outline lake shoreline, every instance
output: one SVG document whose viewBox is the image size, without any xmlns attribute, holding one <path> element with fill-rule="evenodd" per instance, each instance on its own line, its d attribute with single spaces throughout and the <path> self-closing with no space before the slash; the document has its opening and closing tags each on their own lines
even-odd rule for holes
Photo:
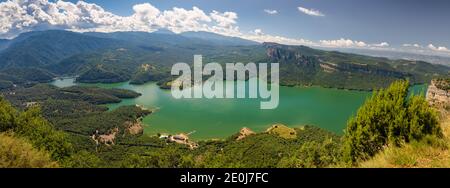
<svg viewBox="0 0 450 188">
<path fill-rule="evenodd" d="M 143 94 L 139 97 L 131 99 L 123 99 L 118 103 L 113 103 L 105 105 L 110 111 L 124 105 L 141 105 L 147 108 L 160 107 L 159 111 L 143 118 L 145 126 L 144 134 L 153 135 L 160 133 L 177 133 L 198 131 L 191 137 L 196 140 L 225 139 L 238 132 L 243 127 L 248 127 L 257 132 L 261 132 L 275 123 L 281 123 L 287 125 L 312 125 L 341 135 L 346 125 L 348 118 L 356 114 L 357 110 L 371 94 L 371 92 L 346 90 L 334 88 L 325 88 L 314 86 L 280 87 L 280 104 L 278 108 L 273 110 L 259 110 L 259 100 L 249 99 L 175 99 L 171 96 L 170 91 L 159 88 L 156 82 L 148 82 L 144 84 L 136 85 L 125 82 L 110 84 L 93 84 L 75 83 L 73 79 L 57 80 L 52 85 L 63 86 L 78 85 L 95 86 L 105 88 L 117 88 L 130 90 Z"/>
<path fill-rule="evenodd" d="M 348 91 L 370 92 L 372 92 L 379 89 L 358 89 L 354 88 L 336 87 L 329 86 L 315 85 L 297 84 L 293 85 L 289 85 L 280 83 L 279 85 L 282 87 L 295 88 L 311 88 L 315 87 L 327 89 L 334 89 Z M 138 86 L 147 84 L 152 83 L 158 83 L 158 81 L 150 81 L 142 83 L 131 83 L 131 80 L 124 81 L 120 82 L 86 82 L 76 81 L 77 76 L 61 76 L 57 77 L 54 77 L 52 81 L 50 81 L 50 83 L 53 81 L 60 79 L 74 79 L 74 83 L 85 84 L 114 84 L 129 83 L 130 85 L 134 85 Z M 428 83 L 415 83 L 410 85 L 410 87 L 412 87 L 422 85 L 428 85 Z M 160 87 L 160 89 L 165 90 L 170 90 L 170 88 Z M 243 81 L 247 81 L 249 80 L 245 80 Z"/>
</svg>

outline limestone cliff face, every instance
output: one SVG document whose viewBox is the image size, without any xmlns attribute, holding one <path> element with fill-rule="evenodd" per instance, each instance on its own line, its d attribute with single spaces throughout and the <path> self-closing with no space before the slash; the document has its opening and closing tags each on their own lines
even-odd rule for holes
<svg viewBox="0 0 450 188">
<path fill-rule="evenodd" d="M 442 81 L 434 80 L 432 80 L 430 85 L 428 88 L 426 96 L 427 99 L 431 105 L 437 107 L 441 112 L 442 113 L 448 114 L 448 110 L 450 107 L 450 90 L 440 89 L 443 87 L 437 87 L 437 85 L 441 86 L 442 85 Z M 450 83 L 446 82 L 444 84 L 449 85 Z"/>
<path fill-rule="evenodd" d="M 275 43 L 266 43 L 262 44 L 266 47 L 266 55 L 267 55 L 269 59 L 279 62 L 291 62 L 298 65 L 313 65 L 315 59 L 312 57 L 306 56 L 297 48 L 307 48 L 302 46 L 298 47 L 294 47 L 283 45 L 282 45 Z"/>
<path fill-rule="evenodd" d="M 265 43 L 263 44 L 266 49 L 266 54 L 269 59 L 273 61 L 281 63 L 281 65 L 286 64 L 291 64 L 302 68 L 300 69 L 307 70 L 311 74 L 316 73 L 319 67 L 323 72 L 328 73 L 340 72 L 369 74 L 383 76 L 387 76 L 397 78 L 401 78 L 413 76 L 410 74 L 406 73 L 389 68 L 384 68 L 362 63 L 356 63 L 346 57 L 338 57 L 343 55 L 336 52 L 330 52 L 335 54 L 328 53 L 319 51 L 315 51 L 309 47 L 303 46 L 291 46 L 283 45 L 275 43 Z M 341 61 L 338 63 L 332 63 L 334 58 L 347 58 L 347 61 Z"/>
</svg>

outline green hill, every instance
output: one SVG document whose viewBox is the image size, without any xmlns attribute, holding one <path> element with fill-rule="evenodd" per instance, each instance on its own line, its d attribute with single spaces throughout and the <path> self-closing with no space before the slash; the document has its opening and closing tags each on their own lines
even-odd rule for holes
<svg viewBox="0 0 450 188">
<path fill-rule="evenodd" d="M 432 64 L 420 61 L 397 60 L 331 51 L 318 50 L 304 46 L 292 46 L 273 43 L 258 44 L 241 39 L 203 32 L 178 34 L 161 32 L 152 33 L 140 32 L 90 33 L 79 33 L 51 30 L 25 33 L 12 40 L 8 41 L 8 47 L 0 52 L 0 75 L 0 80 L 12 82 L 18 84 L 29 82 L 45 82 L 50 81 L 45 74 L 52 76 L 78 76 L 78 82 L 99 82 L 110 83 L 130 80 L 134 83 L 143 83 L 149 81 L 157 81 L 163 85 L 173 79 L 169 74 L 172 64 L 179 62 L 192 63 L 194 54 L 202 54 L 204 58 L 204 63 L 215 62 L 222 63 L 251 62 L 262 63 L 273 62 L 280 63 L 280 81 L 282 85 L 290 86 L 301 85 L 314 85 L 337 88 L 368 90 L 387 87 L 392 82 L 399 79 L 408 79 L 411 84 L 427 83 L 434 77 L 449 75 L 450 67 Z M 37 71 L 27 68 L 39 68 L 38 78 L 29 77 Z M 145 71 L 141 70 L 142 65 L 150 65 L 155 68 Z M 13 74 L 10 68 L 23 69 L 17 74 Z"/>
</svg>

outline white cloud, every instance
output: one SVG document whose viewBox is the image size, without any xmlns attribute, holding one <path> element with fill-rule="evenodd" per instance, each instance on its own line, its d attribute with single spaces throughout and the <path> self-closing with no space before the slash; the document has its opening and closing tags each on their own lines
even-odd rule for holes
<svg viewBox="0 0 450 188">
<path fill-rule="evenodd" d="M 401 46 L 406 47 L 411 47 L 420 48 L 424 48 L 422 46 L 416 43 L 417 44 L 404 44 Z"/>
<path fill-rule="evenodd" d="M 36 30 L 57 29 L 61 29 L 79 32 L 86 32 L 90 31 L 99 32 L 132 31 L 137 31 L 152 32 L 162 28 L 168 29 L 176 33 L 188 31 L 203 31 L 212 32 L 228 36 L 238 37 L 259 42 L 274 42 L 282 44 L 295 45 L 305 45 L 315 47 L 344 48 L 361 48 L 383 50 L 405 50 L 400 48 L 389 48 L 389 43 L 385 42 L 370 44 L 363 41 L 348 39 L 325 40 L 313 41 L 301 38 L 291 38 L 280 36 L 267 34 L 258 28 L 250 32 L 242 33 L 237 25 L 238 19 L 238 14 L 228 11 L 222 12 L 216 11 L 206 12 L 195 6 L 189 9 L 175 7 L 167 10 L 160 10 L 149 3 L 137 4 L 133 6 L 133 14 L 129 16 L 120 16 L 105 10 L 96 4 L 79 1 L 75 3 L 62 1 L 50 2 L 47 0 L 9 0 L 0 3 L 0 38 L 12 38 L 21 33 Z M 418 44 L 405 44 L 401 46 L 411 51 L 423 53 L 450 55 L 450 51 L 447 47 L 430 45 L 424 47 Z M 306 14 L 316 16 L 325 16 L 322 13 L 316 10 L 299 7 L 297 8 Z M 275 10 L 265 9 L 268 14 L 278 12 Z M 417 51 L 412 49 L 417 47 Z"/>
<path fill-rule="evenodd" d="M 450 57 L 450 49 L 446 48 L 448 47 L 440 46 L 436 46 L 432 44 L 431 43 L 427 45 L 423 45 L 415 43 L 414 44 L 410 43 L 406 43 L 408 44 L 404 44 L 399 48 L 393 50 L 398 51 L 413 53 L 417 54 L 430 55 L 445 56 Z"/>
<path fill-rule="evenodd" d="M 264 12 L 266 12 L 266 13 L 271 15 L 278 14 L 278 11 L 277 10 L 265 9 L 264 8 Z"/>
<path fill-rule="evenodd" d="M 425 47 L 419 44 L 404 44 L 401 46 L 409 48 L 426 49 L 439 52 L 450 52 L 450 49 L 446 48 L 448 47 L 440 46 L 436 46 L 432 44 L 430 44 Z"/>
<path fill-rule="evenodd" d="M 193 7 L 192 10 L 188 10 L 181 8 L 174 7 L 172 10 L 166 10 L 159 14 L 153 23 L 153 28 L 166 28 L 176 33 L 188 31 L 206 31 L 212 28 L 208 23 L 212 23 L 212 18 L 208 16 L 205 12 L 197 7 Z"/>
<path fill-rule="evenodd" d="M 207 13 L 195 6 L 191 9 L 177 8 L 177 7 L 167 10 L 160 10 L 149 3 L 138 4 L 133 6 L 134 13 L 130 16 L 119 16 L 105 10 L 96 4 L 79 1 L 76 3 L 60 1 L 52 2 L 45 0 L 24 1 L 18 0 L 12 0 L 0 3 L 0 38 L 11 38 L 16 36 L 21 33 L 34 30 L 57 29 L 63 29 L 78 32 L 86 32 L 90 31 L 101 32 L 130 31 L 141 31 L 152 32 L 161 28 L 165 28 L 177 33 L 188 31 L 207 31 L 229 36 L 239 37 L 260 42 L 276 42 L 284 44 L 302 45 L 314 45 L 313 42 L 303 39 L 295 39 L 279 36 L 270 35 L 263 33 L 261 29 L 255 29 L 251 34 L 243 34 L 237 25 L 238 14 L 228 11 L 224 12 L 214 11 Z"/>
<path fill-rule="evenodd" d="M 312 9 L 308 9 L 303 7 L 298 6 L 300 7 L 297 7 L 299 11 L 305 14 L 312 16 L 321 16 L 319 17 L 325 16 L 324 14 L 317 10 Z"/>
<path fill-rule="evenodd" d="M 256 35 L 263 35 L 263 33 L 261 29 L 256 29 L 252 32 Z"/>
<path fill-rule="evenodd" d="M 130 16 L 119 16 L 105 10 L 101 7 L 95 4 L 82 1 L 75 3 L 62 1 L 50 2 L 47 0 L 34 0 L 30 1 L 16 0 L 11 0 L 0 3 L 0 38 L 12 38 L 23 32 L 35 30 L 56 29 L 62 29 L 80 32 L 92 31 L 101 32 L 128 31 L 144 31 L 151 32 L 161 28 L 166 28 L 177 33 L 187 31 L 209 31 L 227 35 L 236 34 L 238 27 L 236 26 L 237 14 L 233 12 L 223 12 L 213 11 L 207 14 L 202 10 L 197 7 L 190 9 L 179 8 L 175 7 L 170 10 L 161 11 L 149 3 L 138 4 L 133 6 L 134 13 Z"/>
<path fill-rule="evenodd" d="M 321 40 L 319 41 L 322 46 L 327 47 L 342 47 L 346 48 L 359 47 L 368 47 L 369 45 L 362 41 L 354 41 L 350 39 L 346 39 L 342 38 L 341 39 L 335 40 Z"/>
<path fill-rule="evenodd" d="M 390 44 L 386 42 L 382 42 L 382 43 L 377 44 L 373 44 L 370 46 L 377 47 L 389 47 L 390 45 Z"/>
<path fill-rule="evenodd" d="M 427 47 L 432 50 L 435 51 L 446 52 L 450 52 L 450 51 L 447 47 L 439 46 L 437 47 L 432 44 L 429 44 Z"/>
</svg>

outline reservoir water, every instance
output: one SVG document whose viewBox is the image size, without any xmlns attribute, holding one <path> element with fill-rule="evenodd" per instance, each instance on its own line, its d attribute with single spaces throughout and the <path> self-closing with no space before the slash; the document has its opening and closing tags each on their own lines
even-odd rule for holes
<svg viewBox="0 0 450 188">
<path fill-rule="evenodd" d="M 143 95 L 133 99 L 123 99 L 120 103 L 106 105 L 112 110 L 123 105 L 142 105 L 148 108 L 159 108 L 159 110 L 143 119 L 145 126 L 145 133 L 149 134 L 166 133 L 170 134 L 195 131 L 190 137 L 196 139 L 226 138 L 237 132 L 244 126 L 258 132 L 263 131 L 273 124 L 281 123 L 291 127 L 299 127 L 305 125 L 317 126 L 342 135 L 349 117 L 355 114 L 357 110 L 371 94 L 371 92 L 342 90 L 317 87 L 280 87 L 279 107 L 272 110 L 261 110 L 259 107 L 261 99 L 208 99 L 204 98 L 198 99 L 174 99 L 169 90 L 162 90 L 154 83 L 148 83 L 141 85 L 132 85 L 127 82 L 108 84 L 83 84 L 75 83 L 73 78 L 56 79 L 52 84 L 61 87 L 65 87 L 73 85 L 79 85 L 96 86 L 106 88 L 119 88 L 133 90 Z M 418 85 L 413 87 L 414 92 L 424 90 L 426 85 Z"/>
</svg>

